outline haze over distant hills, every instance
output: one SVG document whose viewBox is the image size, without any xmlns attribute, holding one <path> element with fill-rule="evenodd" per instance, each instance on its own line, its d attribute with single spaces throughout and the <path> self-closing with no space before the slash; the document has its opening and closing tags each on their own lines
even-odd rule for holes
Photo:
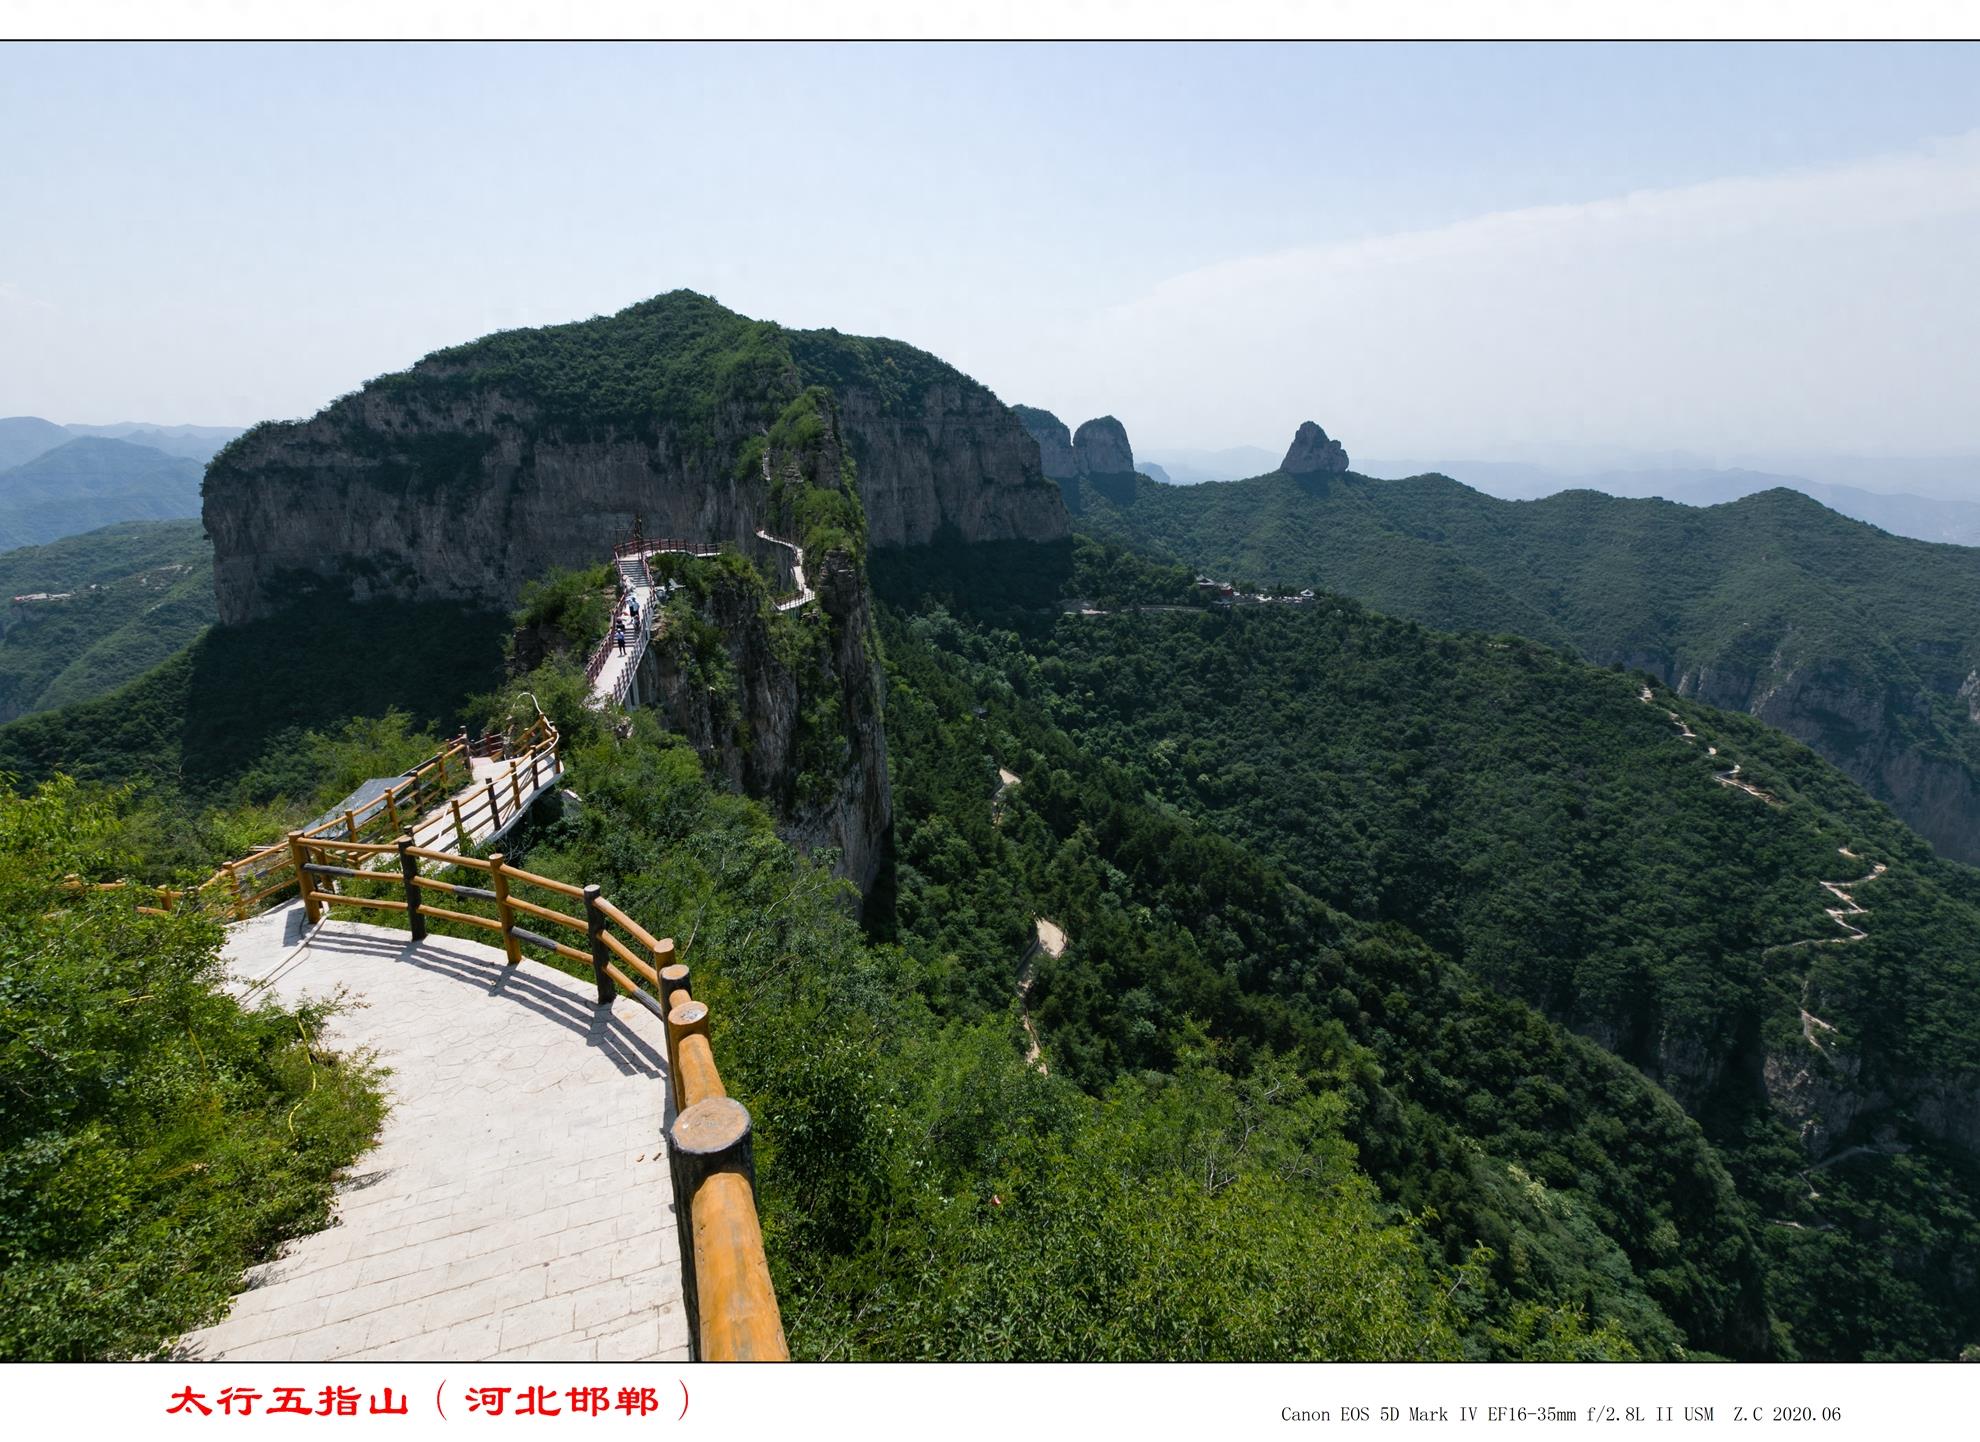
<svg viewBox="0 0 1980 1442">
<path fill-rule="evenodd" d="M 1401 459 L 1368 461 L 1363 468 L 1370 475 L 1396 479 L 1423 474 L 1444 474 L 1498 498 L 1512 500 L 1540 499 L 1570 490 L 1591 490 L 1623 498 L 1660 498 L 1694 506 L 1718 505 L 1771 489 L 1787 488 L 1809 496 L 1841 514 L 1914 539 L 1980 546 L 1980 501 L 1869 488 L 1756 469 L 1676 466 L 1570 471 L 1522 461 L 1432 461 Z"/>
<path fill-rule="evenodd" d="M 18 466 L 79 437 L 107 438 L 144 446 L 204 463 L 231 439 L 243 432 L 241 427 L 125 422 L 104 425 L 77 423 L 60 424 L 35 416 L 0 417 L 0 471 Z"/>
<path fill-rule="evenodd" d="M 37 416 L 0 418 L 0 550 L 41 544 L 123 521 L 180 519 L 198 515 L 202 469 L 217 450 L 239 433 L 239 428 L 126 422 L 109 425 L 60 425 Z"/>
<path fill-rule="evenodd" d="M 122 521 L 180 519 L 199 514 L 202 462 L 142 445 L 100 437 L 78 437 L 0 473 L 0 550 L 45 543 Z"/>
</svg>

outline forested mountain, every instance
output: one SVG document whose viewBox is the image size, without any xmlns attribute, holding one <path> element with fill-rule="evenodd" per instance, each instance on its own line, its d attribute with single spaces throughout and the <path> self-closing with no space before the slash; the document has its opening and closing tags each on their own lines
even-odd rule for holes
<svg viewBox="0 0 1980 1442">
<path fill-rule="evenodd" d="M 41 418 L 29 416 L 0 417 L 0 472 L 12 468 L 67 442 L 74 437 L 65 428 Z"/>
<path fill-rule="evenodd" d="M 1772 490 L 1708 509 L 1574 491 L 1532 503 L 1499 501 L 1438 475 L 1383 482 L 1351 473 L 1294 476 L 1276 472 L 1245 481 L 1189 487 L 1065 485 L 1079 527 L 1236 580 L 1327 588 L 1385 612 L 1443 628 L 1509 632 L 1576 648 L 1591 660 L 1643 669 L 1684 695 L 1749 712 L 1806 742 L 1895 809 L 1948 856 L 1980 860 L 1980 572 L 1980 550 L 1899 539 L 1846 519 L 1794 491 Z"/>
<path fill-rule="evenodd" d="M 196 520 L 125 523 L 0 555 L 0 600 L 8 601 L 0 619 L 0 721 L 96 696 L 129 682 L 182 649 L 214 620 L 210 549 Z"/>
<path fill-rule="evenodd" d="M 1454 462 L 1442 465 L 1376 460 L 1363 464 L 1370 476 L 1403 477 L 1432 472 L 1449 475 L 1489 495 L 1508 500 L 1539 499 L 1572 490 L 1591 490 L 1616 497 L 1659 498 L 1699 507 L 1722 504 L 1767 490 L 1788 489 L 1809 496 L 1838 513 L 1901 536 L 1933 542 L 1980 545 L 1980 502 L 1870 489 L 1757 470 L 1670 467 L 1569 472 L 1522 462 Z"/>
<path fill-rule="evenodd" d="M 1980 1328 L 1980 1280 L 1970 1265 L 1980 1193 L 1980 875 L 1945 861 L 1825 762 L 1766 727 L 1517 639 L 1439 635 L 1334 598 L 1256 610 L 1190 607 L 1188 575 L 1088 553 L 1075 570 L 999 547 L 880 558 L 881 589 L 897 608 L 886 639 L 904 681 L 889 717 L 899 776 L 902 926 L 941 940 L 956 988 L 1004 986 L 1027 906 L 1058 921 L 1072 940 L 1061 959 L 1039 958 L 1028 1000 L 1047 1061 L 1095 1086 L 1122 1072 L 1169 1068 L 1200 1027 L 1238 1059 L 1263 1046 L 1320 1067 L 1331 1026 L 1371 1049 L 1384 1083 L 1349 1131 L 1385 1191 L 1482 1236 L 1506 1259 L 1548 1256 L 1543 1270 L 1646 1344 L 1644 1298 L 1694 1346 L 1759 1356 L 1774 1342 L 1802 1356 L 1949 1355 Z M 1628 1258 L 1602 1262 L 1591 1237 L 1541 1242 L 1480 1176 L 1494 1171 L 1542 1184 Z M 1064 587 L 1106 614 L 1060 615 L 1037 602 Z M 1646 1119 L 1675 1100 L 1699 1125 L 1658 1135 Z M 1580 1037 L 1630 1065 L 1589 1070 Z M 1005 957 L 978 941 L 984 917 L 1000 917 Z M 988 817 L 999 764 L 1021 777 Z"/>
<path fill-rule="evenodd" d="M 374 382 L 307 423 L 256 428 L 213 462 L 206 527 L 235 568 L 232 618 L 122 688 L 0 727 L 0 826 L 16 837 L 90 827 L 102 845 L 61 865 L 161 884 L 193 877 L 437 745 L 437 733 L 544 709 L 562 732 L 574 805 L 504 840 L 517 863 L 604 886 L 658 933 L 679 936 L 717 1023 L 724 1081 L 752 1113 L 765 1240 L 794 1351 L 809 1358 L 1951 1358 L 1980 1342 L 1980 873 L 1942 857 L 1832 764 L 1759 720 L 1713 707 L 1741 664 L 1804 699 L 1864 687 L 1917 725 L 1886 739 L 1936 758 L 1961 682 L 1913 714 L 1894 701 L 1963 669 L 1980 578 L 1947 549 L 1899 543 L 1776 492 L 1708 512 L 1581 495 L 1515 508 L 1441 480 L 1367 482 L 1318 427 L 1303 427 L 1287 460 L 1306 473 L 1188 489 L 1138 479 L 1118 421 L 1088 421 L 1063 487 L 1043 480 L 1017 415 L 933 357 L 895 341 L 780 329 L 679 292 L 594 322 L 486 337 Z M 654 561 L 671 582 L 634 714 L 595 705 L 579 662 L 610 602 L 604 561 L 633 518 L 729 548 Z M 38 1232 L 0 1258 L 0 1302 L 52 1356 L 105 1345 L 62 1309 L 63 1249 Z M 6 1133 L 24 1216 L 54 1215 L 77 1181 L 87 1108 Z M 39 936 L 60 872 L 25 860 L 0 870 L 8 935 Z M 1315 584 L 1310 599 L 1220 607 L 1169 557 L 1200 558 L 1231 579 Z M 17 947 L 51 1031 L 72 1025 L 56 981 L 116 956 Z M 748 549 L 758 527 L 804 546 L 811 599 L 790 604 Z M 186 1184 L 126 1126 L 124 1145 L 146 1198 Z M 139 1233 L 115 1218 L 87 1289 L 98 1296 Z M 203 976 L 218 934 L 195 919 L 176 938 L 184 966 Z M 1063 493 L 1078 525 L 1135 537 L 1133 550 L 1064 536 Z M 198 1064 L 176 1037 L 149 1037 L 146 1067 Z M 63 1067 L 104 1065 L 65 1043 Z"/>
<path fill-rule="evenodd" d="M 186 518 L 199 514 L 202 463 L 125 441 L 98 437 L 72 439 L 0 474 L 0 550 L 41 544 L 121 521 Z"/>
</svg>

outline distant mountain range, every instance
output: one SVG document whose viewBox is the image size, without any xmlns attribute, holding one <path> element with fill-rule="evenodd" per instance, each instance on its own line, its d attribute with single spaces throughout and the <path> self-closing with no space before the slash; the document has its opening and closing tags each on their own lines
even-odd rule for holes
<svg viewBox="0 0 1980 1442">
<path fill-rule="evenodd" d="M 191 518 L 199 514 L 201 480 L 206 463 L 240 428 L 127 422 L 110 425 L 61 425 L 36 416 L 0 417 L 0 550 L 42 544 L 124 521 Z"/>
<path fill-rule="evenodd" d="M 0 473 L 0 550 L 43 544 L 122 521 L 192 518 L 199 514 L 203 462 L 130 442 L 97 437 L 77 437 Z"/>
<path fill-rule="evenodd" d="M 1980 644 L 1970 624 L 1980 605 L 1980 550 L 1882 535 L 1789 488 L 1776 487 L 1706 508 L 1572 490 L 1543 500 L 1509 502 L 1435 474 L 1388 481 L 1353 473 L 1294 475 L 1274 470 L 1247 480 L 1191 486 L 1065 484 L 1078 530 L 1196 566 L 1229 581 L 1324 588 L 1440 629 L 1513 632 L 1652 674 L 1681 693 L 1758 716 L 1804 741 L 1857 779 L 1951 857 L 1980 862 Z"/>
<path fill-rule="evenodd" d="M 90 698 L 128 682 L 188 646 L 214 619 L 211 550 L 196 519 L 129 522 L 0 555 L 0 721 Z"/>
<path fill-rule="evenodd" d="M 1691 506 L 1719 505 L 1776 488 L 1796 490 L 1849 517 L 1911 539 L 1980 546 L 1980 500 L 1963 500 L 1957 478 L 1967 472 L 1958 458 L 1946 461 L 1805 458 L 1807 474 L 1741 467 L 1721 468 L 1689 464 L 1604 466 L 1588 455 L 1558 466 L 1525 461 L 1452 460 L 1422 457 L 1366 460 L 1356 467 L 1363 474 L 1387 479 L 1442 474 L 1502 500 L 1536 500 L 1573 490 L 1590 490 L 1621 498 L 1660 498 Z M 1241 479 L 1270 472 L 1277 463 L 1277 454 L 1251 445 L 1216 450 L 1185 449 L 1144 452 L 1137 460 L 1141 472 L 1164 484 L 1191 485 Z M 1888 491 L 1872 488 L 1880 481 L 1917 485 L 1914 491 Z M 1970 464 L 1973 494 L 1980 498 L 1980 460 Z M 1870 483 L 1847 484 L 1837 476 Z"/>
<path fill-rule="evenodd" d="M 1878 491 L 1791 475 L 1744 469 L 1668 468 L 1574 473 L 1522 462 L 1461 461 L 1432 464 L 1416 459 L 1369 461 L 1363 468 L 1368 475 L 1396 478 L 1432 473 L 1443 474 L 1503 500 L 1536 500 L 1571 490 L 1591 490 L 1623 498 L 1660 498 L 1692 506 L 1715 506 L 1779 487 L 1798 491 L 1849 517 L 1913 539 L 1980 546 L 1980 503 L 1947 497 Z"/>
<path fill-rule="evenodd" d="M 0 417 L 0 472 L 18 466 L 81 437 L 113 439 L 205 463 L 244 428 L 126 422 L 105 425 L 59 424 L 36 416 Z"/>
</svg>

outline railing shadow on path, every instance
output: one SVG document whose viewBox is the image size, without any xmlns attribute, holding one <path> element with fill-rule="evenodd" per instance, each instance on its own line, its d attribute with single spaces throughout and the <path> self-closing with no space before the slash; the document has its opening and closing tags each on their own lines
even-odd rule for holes
<svg viewBox="0 0 1980 1442">
<path fill-rule="evenodd" d="M 543 976 L 446 946 L 447 939 L 430 937 L 423 942 L 351 932 L 322 932 L 308 939 L 308 950 L 387 959 L 436 975 L 474 985 L 485 995 L 510 1001 L 585 1038 L 588 1044 L 602 1051 L 622 1075 L 661 1079 L 667 1077 L 666 1056 L 638 1035 L 609 1008 L 598 1006 L 585 996 L 560 988 Z"/>
</svg>

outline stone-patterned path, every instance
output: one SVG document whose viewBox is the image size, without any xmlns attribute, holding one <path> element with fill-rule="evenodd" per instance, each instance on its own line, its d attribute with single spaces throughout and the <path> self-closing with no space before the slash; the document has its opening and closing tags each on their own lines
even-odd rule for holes
<svg viewBox="0 0 1980 1442">
<path fill-rule="evenodd" d="M 252 1271 L 227 1320 L 181 1339 L 182 1356 L 250 1360 L 670 1360 L 688 1357 L 679 1252 L 663 1130 L 671 1120 L 662 1025 L 633 1002 L 601 1011 L 592 985 L 527 961 L 511 970 L 498 949 L 445 937 L 414 945 L 406 932 L 333 920 L 307 934 L 296 902 L 231 929 L 227 956 L 239 989 L 263 980 L 286 1002 L 345 989 L 362 1002 L 332 1019 L 328 1039 L 337 1049 L 370 1048 L 387 1068 L 391 1107 L 376 1147 L 359 1160 L 340 1193 L 331 1227 L 290 1243 L 281 1257 Z"/>
</svg>

